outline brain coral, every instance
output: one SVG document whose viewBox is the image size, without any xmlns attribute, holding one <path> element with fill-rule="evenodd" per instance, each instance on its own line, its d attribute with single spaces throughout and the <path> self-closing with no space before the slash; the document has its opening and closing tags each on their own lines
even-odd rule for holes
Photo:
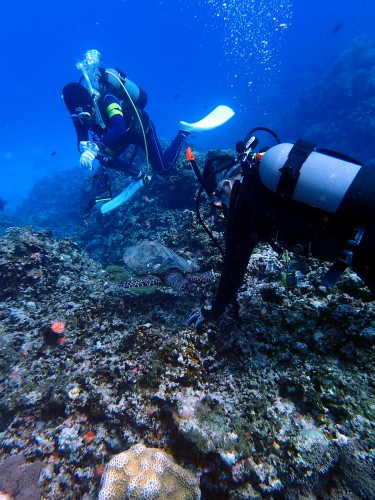
<svg viewBox="0 0 375 500">
<path fill-rule="evenodd" d="M 200 500 L 200 492 L 195 475 L 176 464 L 172 457 L 157 448 L 148 448 L 141 444 L 137 444 L 126 451 L 114 456 L 106 466 L 102 479 L 98 500 L 152 500 L 156 499 L 191 500 Z"/>
</svg>

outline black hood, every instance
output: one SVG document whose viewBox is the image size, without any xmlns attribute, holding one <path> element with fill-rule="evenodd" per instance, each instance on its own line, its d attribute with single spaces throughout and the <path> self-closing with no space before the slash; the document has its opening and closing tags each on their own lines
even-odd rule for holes
<svg viewBox="0 0 375 500">
<path fill-rule="evenodd" d="M 63 88 L 62 92 L 62 96 L 65 104 L 71 114 L 77 112 L 77 108 L 81 108 L 83 110 L 93 106 L 93 102 L 89 93 L 87 89 L 78 83 L 69 83 Z"/>
</svg>

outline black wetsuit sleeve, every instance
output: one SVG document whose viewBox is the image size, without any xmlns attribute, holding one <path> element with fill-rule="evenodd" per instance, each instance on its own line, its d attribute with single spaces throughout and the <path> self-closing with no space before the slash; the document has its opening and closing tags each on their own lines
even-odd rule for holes
<svg viewBox="0 0 375 500">
<path fill-rule="evenodd" d="M 265 235 L 259 222 L 252 212 L 251 208 L 245 204 L 237 203 L 237 206 L 230 210 L 228 215 L 225 244 L 225 253 L 222 273 L 220 279 L 217 292 L 213 301 L 212 306 L 213 311 L 219 315 L 225 310 L 235 296 L 239 289 L 242 282 L 252 253 L 257 244 L 263 239 Z"/>
<path fill-rule="evenodd" d="M 77 139 L 77 147 L 79 152 L 81 152 L 80 149 L 80 142 L 83 141 L 88 141 L 89 139 L 89 131 L 86 125 L 85 125 L 78 121 L 73 121 L 73 123 L 75 128 Z"/>
<path fill-rule="evenodd" d="M 115 96 L 111 94 L 107 94 L 104 98 L 105 113 L 106 113 L 105 121 L 107 124 L 107 129 L 103 136 L 100 139 L 100 144 L 105 148 L 116 149 L 121 144 L 125 137 L 127 128 L 121 105 L 121 101 Z"/>
</svg>

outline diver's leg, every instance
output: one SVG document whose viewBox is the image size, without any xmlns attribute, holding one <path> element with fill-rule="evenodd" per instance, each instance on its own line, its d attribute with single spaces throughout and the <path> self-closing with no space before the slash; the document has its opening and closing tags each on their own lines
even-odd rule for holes
<svg viewBox="0 0 375 500">
<path fill-rule="evenodd" d="M 151 120 L 146 133 L 149 161 L 153 168 L 157 173 L 162 175 L 168 172 L 175 164 L 177 160 L 183 143 L 187 137 L 188 133 L 180 131 L 169 146 L 164 152 L 159 142 L 155 128 Z"/>
<path fill-rule="evenodd" d="M 141 172 L 139 168 L 132 162 L 130 162 L 119 157 L 114 159 L 112 158 L 107 159 L 105 162 L 101 162 L 102 165 L 106 167 L 114 170 L 119 171 L 136 179 L 141 178 Z"/>
</svg>

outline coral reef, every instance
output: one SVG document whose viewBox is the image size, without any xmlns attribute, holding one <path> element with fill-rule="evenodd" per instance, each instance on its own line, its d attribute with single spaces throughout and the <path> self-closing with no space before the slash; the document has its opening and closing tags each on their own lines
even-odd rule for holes
<svg viewBox="0 0 375 500">
<path fill-rule="evenodd" d="M 34 498 L 91 500 L 99 495 L 102 472 L 111 470 L 111 459 L 141 443 L 148 449 L 166 450 L 179 466 L 197 476 L 202 499 L 359 499 L 375 498 L 374 456 L 375 444 L 374 369 L 375 305 L 368 290 L 353 272 L 347 271 L 333 291 L 320 285 L 327 267 L 316 261 L 291 256 L 290 266 L 298 277 L 298 286 L 286 290 L 280 278 L 284 264 L 269 247 L 259 247 L 252 256 L 245 281 L 238 295 L 240 320 L 230 312 L 198 332 L 185 324 L 192 310 L 212 297 L 212 284 L 199 284 L 197 298 L 179 295 L 172 289 L 151 287 L 138 293 L 107 295 L 106 289 L 128 277 L 122 261 L 123 249 L 144 240 L 158 241 L 204 271 L 220 271 L 220 254 L 198 223 L 193 208 L 196 180 L 183 158 L 169 178 L 157 178 L 118 210 L 103 217 L 97 205 L 80 217 L 79 203 L 68 212 L 70 200 L 83 194 L 82 201 L 92 197 L 90 179 L 84 179 L 50 198 L 51 182 L 41 183 L 17 214 L 10 216 L 5 209 L 0 215 L 0 307 L 0 488 L 16 493 L 15 485 L 3 482 L 18 472 L 18 460 L 26 460 L 22 467 L 42 470 L 38 483 L 33 475 Z M 374 62 L 370 43 L 358 40 L 341 60 L 331 76 L 335 79 L 351 58 L 362 68 Z M 221 245 L 225 224 L 224 218 L 204 198 L 200 213 Z M 121 174 L 111 174 L 115 193 L 124 186 Z M 317 132 L 323 125 L 322 113 L 316 114 Z M 201 166 L 206 155 L 196 150 L 197 163 Z M 364 85 L 367 80 L 350 81 L 350 86 Z M 44 200 L 41 209 L 37 205 L 37 198 Z"/>
<path fill-rule="evenodd" d="M 44 461 L 40 482 L 42 497 L 58 499 L 96 498 L 104 466 L 115 455 L 142 441 L 146 446 L 167 450 L 179 464 L 200 477 L 201 498 L 266 498 L 281 495 L 287 498 L 317 497 L 326 498 L 370 498 L 374 496 L 373 455 L 375 447 L 374 406 L 374 352 L 375 308 L 369 292 L 352 272 L 347 273 L 337 289 L 329 291 L 319 284 L 324 268 L 312 259 L 293 259 L 291 263 L 299 275 L 299 287 L 286 291 L 280 280 L 281 263 L 269 248 L 259 248 L 250 261 L 249 272 L 239 295 L 241 323 L 228 315 L 199 332 L 186 327 L 186 318 L 199 302 L 189 297 L 182 297 L 169 288 L 142 295 L 110 296 L 105 293 L 111 276 L 70 238 L 61 241 L 27 227 L 10 229 L 0 240 L 0 376 L 2 387 L 0 398 L 0 458 L 22 453 L 28 463 Z M 191 249 L 204 249 L 194 256 L 202 267 L 207 254 L 210 265 L 218 267 L 218 257 L 200 230 L 183 236 L 179 252 L 188 256 Z M 164 213 L 177 226 L 192 220 L 191 212 L 170 210 Z M 166 229 L 155 228 L 158 239 L 171 239 Z M 212 218 L 213 229 L 220 228 L 221 220 Z M 200 291 L 208 299 L 210 288 Z"/>
<path fill-rule="evenodd" d="M 43 468 L 46 464 L 42 462 L 38 461 L 31 463 L 26 463 L 25 457 L 21 454 L 17 454 L 5 459 L 0 465 L 0 498 L 9 499 L 16 498 L 14 499 L 33 500 L 41 497 L 41 491 L 38 483 L 41 472 Z"/>
<path fill-rule="evenodd" d="M 148 448 L 141 444 L 136 444 L 126 451 L 114 456 L 107 465 L 102 476 L 101 487 L 98 498 L 100 500 L 119 499 L 138 499 L 142 498 L 153 499 L 159 499 L 172 498 L 178 500 L 200 500 L 200 491 L 195 476 L 189 471 L 176 464 L 171 456 L 156 448 Z"/>
</svg>

